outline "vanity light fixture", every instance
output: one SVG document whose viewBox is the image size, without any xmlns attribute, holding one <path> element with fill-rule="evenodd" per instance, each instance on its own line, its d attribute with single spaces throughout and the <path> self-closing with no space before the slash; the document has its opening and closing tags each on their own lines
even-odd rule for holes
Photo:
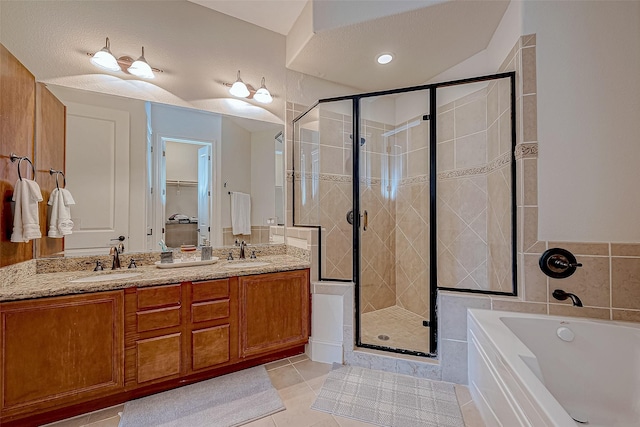
<svg viewBox="0 0 640 427">
<path fill-rule="evenodd" d="M 233 96 L 241 98 L 245 98 L 252 99 L 259 103 L 268 104 L 272 102 L 273 98 L 265 84 L 265 77 L 262 78 L 260 87 L 257 91 L 250 85 L 243 82 L 240 76 L 240 72 L 238 69 L 237 80 L 232 84 L 228 83 L 224 83 L 224 85 L 230 88 L 229 93 Z"/>
<path fill-rule="evenodd" d="M 110 50 L 110 42 L 107 36 L 105 47 L 94 54 L 88 53 L 86 54 L 91 57 L 90 62 L 99 68 L 112 72 L 117 72 L 122 71 L 140 78 L 151 79 L 155 77 L 154 72 L 163 72 L 163 70 L 155 68 L 149 66 L 144 56 L 144 47 L 142 47 L 142 54 L 135 62 L 130 56 L 122 56 L 116 59 Z"/>
<path fill-rule="evenodd" d="M 110 42 L 107 36 L 105 45 L 106 46 L 91 56 L 90 62 L 96 66 L 112 72 L 116 72 L 121 70 L 120 66 L 110 50 Z"/>
<path fill-rule="evenodd" d="M 148 79 L 153 79 L 155 76 L 150 66 L 144 57 L 144 47 L 142 47 L 142 52 L 141 56 L 128 67 L 127 70 L 129 73 L 138 77 Z"/>
<path fill-rule="evenodd" d="M 230 94 L 236 97 L 246 98 L 251 94 L 246 84 L 242 80 L 240 76 L 240 72 L 238 69 L 237 76 L 237 80 L 233 84 L 229 90 Z"/>
<path fill-rule="evenodd" d="M 270 93 L 266 87 L 265 84 L 265 79 L 263 76 L 261 82 L 261 87 L 257 90 L 253 97 L 253 99 L 260 103 L 267 104 L 271 103 L 273 99 Z"/>
</svg>

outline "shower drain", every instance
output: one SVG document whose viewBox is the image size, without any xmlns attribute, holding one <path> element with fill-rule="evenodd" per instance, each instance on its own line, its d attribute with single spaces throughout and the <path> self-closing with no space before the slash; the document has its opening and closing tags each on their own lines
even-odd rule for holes
<svg viewBox="0 0 640 427">
<path fill-rule="evenodd" d="M 381 334 L 379 336 L 378 334 L 378 339 L 383 341 L 387 341 L 391 338 L 387 335 Z"/>
</svg>

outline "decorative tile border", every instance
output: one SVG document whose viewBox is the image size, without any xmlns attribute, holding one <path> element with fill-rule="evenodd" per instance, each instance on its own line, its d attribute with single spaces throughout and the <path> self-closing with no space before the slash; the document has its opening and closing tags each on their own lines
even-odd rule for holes
<svg viewBox="0 0 640 427">
<path fill-rule="evenodd" d="M 429 176 L 427 175 L 422 175 L 418 176 L 406 178 L 403 178 L 400 183 L 400 186 L 411 185 L 409 184 L 425 183 L 429 183 Z"/>
<path fill-rule="evenodd" d="M 516 160 L 527 158 L 538 158 L 538 142 L 534 143 L 522 143 L 517 145 L 515 151 L 515 156 Z"/>
<path fill-rule="evenodd" d="M 454 170 L 443 172 L 438 174 L 438 180 L 452 179 L 462 177 L 480 175 L 485 175 L 493 171 L 510 164 L 511 158 L 510 153 L 505 153 L 488 164 L 482 166 L 471 168 Z"/>
<path fill-rule="evenodd" d="M 347 175 L 325 174 L 314 174 L 310 172 L 304 172 L 304 179 L 317 179 L 321 181 L 336 182 L 351 183 L 351 176 Z M 297 181 L 301 180 L 303 176 L 302 172 L 295 172 L 295 178 Z"/>
</svg>

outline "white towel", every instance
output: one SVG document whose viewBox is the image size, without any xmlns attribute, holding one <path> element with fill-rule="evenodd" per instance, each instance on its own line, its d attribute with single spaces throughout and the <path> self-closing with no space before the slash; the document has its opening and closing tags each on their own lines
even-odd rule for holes
<svg viewBox="0 0 640 427">
<path fill-rule="evenodd" d="M 231 211 L 232 233 L 234 235 L 251 235 L 251 222 L 250 218 L 251 210 L 251 203 L 249 194 L 238 192 L 233 192 L 231 195 Z"/>
<path fill-rule="evenodd" d="M 61 189 L 55 188 L 51 194 L 48 203 L 51 207 L 50 228 L 49 226 L 48 236 L 52 238 L 61 238 L 72 233 L 72 229 L 74 225 L 71 219 L 70 209 L 70 205 L 75 204 L 75 202 L 69 191 L 65 189 Z"/>
<path fill-rule="evenodd" d="M 43 200 L 40 188 L 34 180 L 23 179 L 16 182 L 12 199 L 15 203 L 13 227 L 11 238 L 11 242 L 27 242 L 30 240 L 42 237 L 39 224 L 38 202 Z"/>
</svg>

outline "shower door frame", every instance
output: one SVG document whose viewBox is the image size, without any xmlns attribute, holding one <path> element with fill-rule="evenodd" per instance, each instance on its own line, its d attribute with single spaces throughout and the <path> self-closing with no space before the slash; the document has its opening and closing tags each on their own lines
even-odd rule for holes
<svg viewBox="0 0 640 427">
<path fill-rule="evenodd" d="M 429 90 L 429 182 L 430 204 L 429 233 L 430 295 L 429 302 L 430 352 L 426 353 L 362 343 L 361 334 L 360 289 L 361 277 L 361 222 L 360 189 L 360 144 L 352 143 L 352 208 L 354 213 L 352 228 L 352 244 L 355 317 L 355 346 L 389 352 L 433 358 L 437 357 L 438 318 L 437 313 L 437 298 L 439 290 L 467 293 L 507 296 L 517 296 L 517 215 L 516 192 L 516 161 L 515 157 L 516 139 L 516 72 L 507 72 L 437 83 L 380 91 L 322 99 L 317 101 L 304 112 L 293 119 L 292 124 L 294 130 L 296 122 L 321 104 L 335 102 L 352 101 L 352 127 L 353 141 L 360 141 L 360 100 L 366 98 Z M 442 88 L 502 79 L 510 78 L 511 148 L 510 152 L 511 204 L 511 239 L 512 291 L 508 292 L 463 288 L 441 287 L 437 286 L 437 214 L 436 210 L 437 188 L 436 148 L 437 144 L 437 89 Z M 295 205 L 295 136 L 292 140 L 293 177 L 292 196 L 292 218 L 294 227 L 318 228 L 318 257 L 319 281 L 350 281 L 346 279 L 332 279 L 322 277 L 321 225 L 295 224 Z"/>
</svg>

